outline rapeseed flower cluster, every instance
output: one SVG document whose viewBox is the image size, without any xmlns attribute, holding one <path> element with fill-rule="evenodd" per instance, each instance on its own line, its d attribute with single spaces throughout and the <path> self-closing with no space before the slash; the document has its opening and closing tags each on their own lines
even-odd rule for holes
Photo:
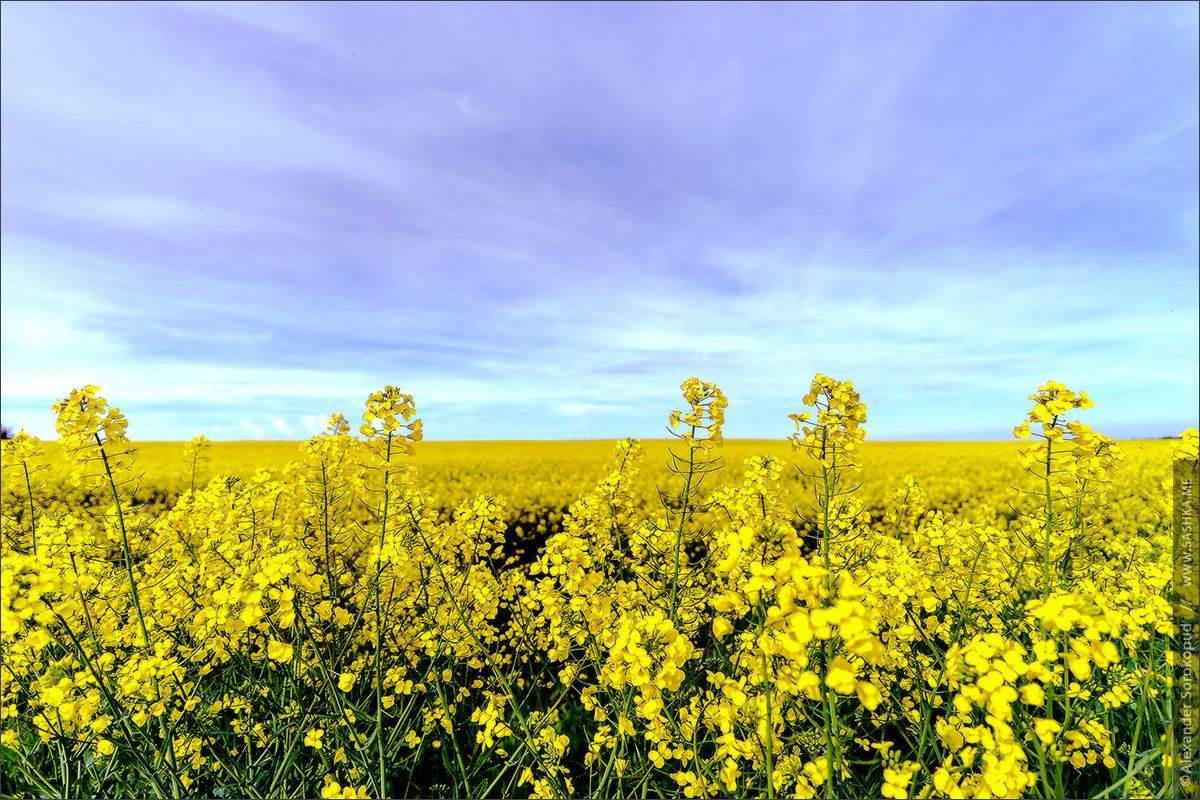
<svg viewBox="0 0 1200 800">
<path fill-rule="evenodd" d="M 685 430 L 681 433 L 676 434 L 689 444 L 697 444 L 703 447 L 711 447 L 720 446 L 723 442 L 721 427 L 724 422 L 724 412 L 728 405 L 727 399 L 717 386 L 713 383 L 701 381 L 696 378 L 690 378 L 680 386 L 685 401 L 691 407 L 686 411 L 672 411 L 669 418 L 669 429 L 674 434 L 674 429 L 682 426 Z"/>
</svg>

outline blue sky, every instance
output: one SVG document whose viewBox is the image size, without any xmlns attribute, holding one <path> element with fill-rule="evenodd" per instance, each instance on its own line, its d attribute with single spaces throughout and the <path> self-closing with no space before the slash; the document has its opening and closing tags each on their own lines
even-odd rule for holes
<svg viewBox="0 0 1200 800">
<path fill-rule="evenodd" d="M 0 413 L 5 424 L 52 437 L 51 402 L 90 382 L 129 415 L 135 439 L 307 438 L 336 410 L 357 416 L 367 392 L 394 383 L 414 395 L 430 439 L 658 437 L 688 375 L 717 382 L 730 398 L 726 435 L 785 438 L 814 371 L 854 380 L 868 405 L 871 439 L 1005 438 L 1029 405 L 1024 397 L 1049 378 L 1089 392 L 1098 404 L 1082 418 L 1114 437 L 1170 435 L 1197 423 L 1199 251 L 1198 4 L 618 4 L 24 3 L 2 5 Z"/>
</svg>

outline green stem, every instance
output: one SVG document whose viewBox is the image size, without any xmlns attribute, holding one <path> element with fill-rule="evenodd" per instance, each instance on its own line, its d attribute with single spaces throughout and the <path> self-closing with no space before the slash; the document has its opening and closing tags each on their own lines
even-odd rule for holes
<svg viewBox="0 0 1200 800">
<path fill-rule="evenodd" d="M 673 624 L 676 620 L 676 614 L 678 603 L 678 581 L 680 569 L 680 556 L 683 533 L 687 517 L 688 507 L 695 468 L 695 445 L 689 441 L 689 457 L 684 490 L 681 499 L 681 506 L 679 523 L 676 533 L 676 538 L 674 550 L 674 566 L 671 589 L 671 601 L 670 618 Z M 696 428 L 692 425 L 692 434 L 694 437 Z"/>
<path fill-rule="evenodd" d="M 382 575 L 383 553 L 390 501 L 390 482 L 393 434 L 389 432 L 387 436 L 383 488 L 384 492 L 378 550 L 376 558 L 376 572 L 374 589 L 375 597 L 375 685 L 374 689 L 378 784 L 381 797 L 387 797 L 385 746 L 384 747 L 382 694 L 383 678 L 382 651 L 382 630 L 383 620 L 381 611 Z"/>
<path fill-rule="evenodd" d="M 824 725 L 824 740 L 826 748 L 826 762 L 828 777 L 825 786 L 825 797 L 830 798 L 836 796 L 837 775 L 840 770 L 840 754 L 838 754 L 836 706 L 825 680 L 833 657 L 833 639 L 825 641 L 821 671 L 822 714 Z M 829 448 L 828 440 L 823 430 L 821 443 L 822 517 L 822 554 L 825 573 L 824 583 L 828 597 L 822 601 L 829 604 L 833 591 L 830 549 L 831 539 L 830 506 L 833 496 L 833 483 L 836 479 L 836 448 Z M 826 465 L 826 457 L 832 449 L 832 464 Z"/>
<path fill-rule="evenodd" d="M 1129 748 L 1129 757 L 1127 761 L 1126 775 L 1122 782 L 1128 782 L 1136 774 L 1134 770 L 1134 761 L 1139 742 L 1143 717 L 1140 708 L 1136 716 L 1135 725 Z M 1144 687 L 1144 678 L 1143 680 L 1143 689 Z M 1122 793 L 1127 795 L 1127 792 Z"/>
<path fill-rule="evenodd" d="M 33 554 L 36 558 L 37 552 L 36 521 L 34 499 L 32 493 L 28 463 L 23 461 L 22 464 L 27 490 L 30 512 L 30 521 L 32 545 Z"/>
<path fill-rule="evenodd" d="M 840 767 L 840 758 L 837 727 L 836 705 L 833 697 L 826 684 L 829 666 L 832 660 L 833 642 L 831 638 L 825 642 L 823 662 L 821 668 L 821 688 L 823 704 L 824 738 L 828 776 L 825 786 L 825 797 L 830 798 L 836 797 L 836 783 Z"/>
<path fill-rule="evenodd" d="M 449 735 L 451 740 L 452 748 L 461 778 L 462 794 L 466 797 L 472 796 L 469 787 L 469 779 L 456 736 L 452 731 Z M 451 710 L 443 689 L 441 681 L 436 681 L 435 685 L 437 693 L 447 720 L 453 725 Z"/>
<path fill-rule="evenodd" d="M 766 652 L 760 648 L 763 674 L 763 682 L 766 705 L 766 721 L 767 725 L 766 738 L 764 743 L 767 787 L 767 794 L 768 800 L 774 800 L 775 794 L 773 779 L 773 725 L 771 701 L 771 690 L 769 682 L 769 666 Z"/>
<path fill-rule="evenodd" d="M 1045 486 L 1045 524 L 1043 548 L 1043 600 L 1048 599 L 1050 592 L 1050 541 L 1053 518 L 1053 498 L 1051 480 L 1053 460 L 1053 438 L 1047 438 L 1044 482 Z M 1055 416 L 1052 426 L 1057 418 Z"/>
<path fill-rule="evenodd" d="M 143 642 L 143 649 L 150 649 L 150 640 L 132 567 L 132 552 L 130 547 L 120 499 L 111 466 L 101 436 L 97 432 L 94 436 L 99 449 L 116 510 L 122 539 L 122 546 L 127 575 L 131 590 L 131 597 L 138 620 Z M 171 772 L 173 795 L 179 797 L 182 793 L 182 788 L 179 783 L 173 740 L 168 730 L 165 715 L 158 715 L 160 732 L 164 740 Z M 157 677 L 154 681 L 156 703 L 162 700 Z"/>
<path fill-rule="evenodd" d="M 330 501 L 329 494 L 329 480 L 324 459 L 321 464 L 322 500 L 323 536 L 325 569 L 328 589 L 333 603 L 338 601 L 337 588 L 333 582 L 330 547 L 330 533 L 329 510 Z"/>
<path fill-rule="evenodd" d="M 121 503 L 115 481 L 103 442 L 97 432 L 95 438 L 99 449 L 113 499 L 122 539 L 122 548 L 127 576 L 130 586 L 132 600 L 143 639 L 143 647 L 148 648 L 150 643 L 135 579 L 132 568 L 132 554 L 128 539 Z"/>
</svg>

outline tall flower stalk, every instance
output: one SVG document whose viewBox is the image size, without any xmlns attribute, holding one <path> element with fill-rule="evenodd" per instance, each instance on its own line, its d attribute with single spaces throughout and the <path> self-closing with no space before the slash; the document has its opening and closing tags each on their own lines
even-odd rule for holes
<svg viewBox="0 0 1200 800">
<path fill-rule="evenodd" d="M 1078 421 L 1065 419 L 1071 411 L 1090 409 L 1094 404 L 1085 392 L 1075 392 L 1060 383 L 1048 381 L 1029 397 L 1034 403 L 1025 420 L 1012 431 L 1018 439 L 1041 439 L 1022 449 L 1020 455 L 1022 467 L 1034 477 L 1039 487 L 1037 491 L 1041 504 L 1039 525 L 1041 534 L 1042 600 L 1047 599 L 1055 587 L 1056 579 L 1069 573 L 1072 567 L 1073 548 L 1085 535 L 1091 514 L 1104 495 L 1124 456 L 1112 440 Z M 1056 563 L 1058 575 L 1051 575 Z"/>
<path fill-rule="evenodd" d="M 824 571 L 822 595 L 826 603 L 832 604 L 836 589 L 832 547 L 839 543 L 835 533 L 842 529 L 839 518 L 842 508 L 839 498 L 852 492 L 854 487 L 846 487 L 846 477 L 862 469 L 857 457 L 858 448 L 865 436 L 866 407 L 850 381 L 840 381 L 817 373 L 802 401 L 814 410 L 789 415 L 797 428 L 791 439 L 792 447 L 807 456 L 800 472 L 814 481 L 814 493 L 820 520 L 820 553 Z M 832 637 L 824 641 L 819 665 L 821 682 L 820 690 L 827 777 L 824 787 L 826 797 L 834 797 L 843 767 L 843 751 L 836 694 L 829 685 L 835 657 L 835 642 Z"/>
<path fill-rule="evenodd" d="M 678 620 L 680 571 L 683 557 L 684 531 L 697 507 L 694 498 L 695 490 L 705 474 L 720 468 L 721 459 L 711 453 L 724 442 L 721 427 L 724 422 L 724 412 L 728 402 L 721 390 L 714 384 L 691 377 L 680 386 L 684 399 L 690 407 L 687 411 L 675 410 L 670 413 L 668 431 L 686 446 L 686 458 L 672 450 L 670 454 L 670 470 L 684 477 L 684 487 L 678 498 L 678 517 L 674 526 L 674 541 L 672 556 L 669 617 L 674 622 Z"/>
<path fill-rule="evenodd" d="M 397 461 L 401 455 L 413 455 L 413 444 L 422 438 L 421 420 L 413 420 L 416 411 L 412 396 L 404 393 L 394 386 L 389 386 L 368 396 L 360 430 L 368 450 L 374 457 L 374 466 L 383 473 L 378 488 L 382 496 L 377 510 L 379 525 L 375 556 L 375 579 L 373 583 L 375 620 L 373 666 L 374 676 L 375 738 L 377 749 L 377 764 L 378 790 L 381 796 L 388 796 L 387 765 L 383 724 L 383 640 L 382 579 L 389 520 L 393 497 L 404 469 Z"/>
<path fill-rule="evenodd" d="M 128 583 L 131 603 L 137 620 L 144 657 L 150 660 L 154 645 L 149 630 L 134 569 L 134 553 L 131 547 L 120 488 L 132 482 L 132 464 L 135 451 L 126 436 L 128 421 L 119 408 L 110 406 L 105 398 L 99 395 L 99 387 L 90 384 L 81 389 L 72 390 L 69 396 L 52 406 L 56 416 L 55 427 L 60 436 L 60 442 L 76 468 L 71 477 L 80 484 L 95 481 L 108 488 L 120 536 L 122 559 Z M 178 796 L 182 790 L 179 782 L 174 743 L 166 718 L 160 713 L 157 718 L 164 749 L 171 773 L 173 794 Z M 162 703 L 162 692 L 158 676 L 155 672 L 151 682 L 156 703 Z"/>
<path fill-rule="evenodd" d="M 46 469 L 48 465 L 42 461 L 46 454 L 39 438 L 30 435 L 23 430 L 6 443 L 5 454 L 6 467 L 15 463 L 20 466 L 25 490 L 25 496 L 28 504 L 30 541 L 31 552 L 36 556 L 38 551 L 37 536 L 37 514 L 32 477 L 36 473 Z"/>
</svg>

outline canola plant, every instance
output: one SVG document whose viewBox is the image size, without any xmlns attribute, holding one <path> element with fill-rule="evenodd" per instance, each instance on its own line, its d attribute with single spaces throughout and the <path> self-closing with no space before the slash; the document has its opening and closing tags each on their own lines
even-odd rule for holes
<svg viewBox="0 0 1200 800">
<path fill-rule="evenodd" d="M 212 446 L 201 436 L 183 448 L 170 492 L 148 503 L 124 416 L 89 385 L 56 404 L 57 454 L 26 434 L 6 443 L 0 600 L 0 762 L 5 796 L 402 797 L 406 796 L 659 797 L 1152 797 L 1176 791 L 1169 742 L 1173 679 L 1182 664 L 1173 648 L 1171 460 L 1196 460 L 1197 432 L 1189 429 L 1174 446 L 1129 448 L 1074 419 L 1092 401 L 1052 381 L 1040 387 L 1014 435 L 1028 444 L 1009 454 L 1023 479 L 965 487 L 934 503 L 929 483 L 897 469 L 861 488 L 867 409 L 852 384 L 817 375 L 793 420 L 792 450 L 728 461 L 722 431 L 728 401 L 715 385 L 691 378 L 682 385 L 684 406 L 667 417 L 674 439 L 653 482 L 644 479 L 645 447 L 633 439 L 618 443 L 598 481 L 557 514 L 522 514 L 545 489 L 532 489 L 513 509 L 496 493 L 476 493 L 447 509 L 448 480 L 427 479 L 420 466 L 422 429 L 413 398 L 392 386 L 370 395 L 357 431 L 340 414 L 280 469 L 207 476 Z M 922 450 L 925 468 L 958 482 L 975 450 L 965 445 Z M 515 456 L 534 487 L 561 485 L 530 448 Z"/>
</svg>

